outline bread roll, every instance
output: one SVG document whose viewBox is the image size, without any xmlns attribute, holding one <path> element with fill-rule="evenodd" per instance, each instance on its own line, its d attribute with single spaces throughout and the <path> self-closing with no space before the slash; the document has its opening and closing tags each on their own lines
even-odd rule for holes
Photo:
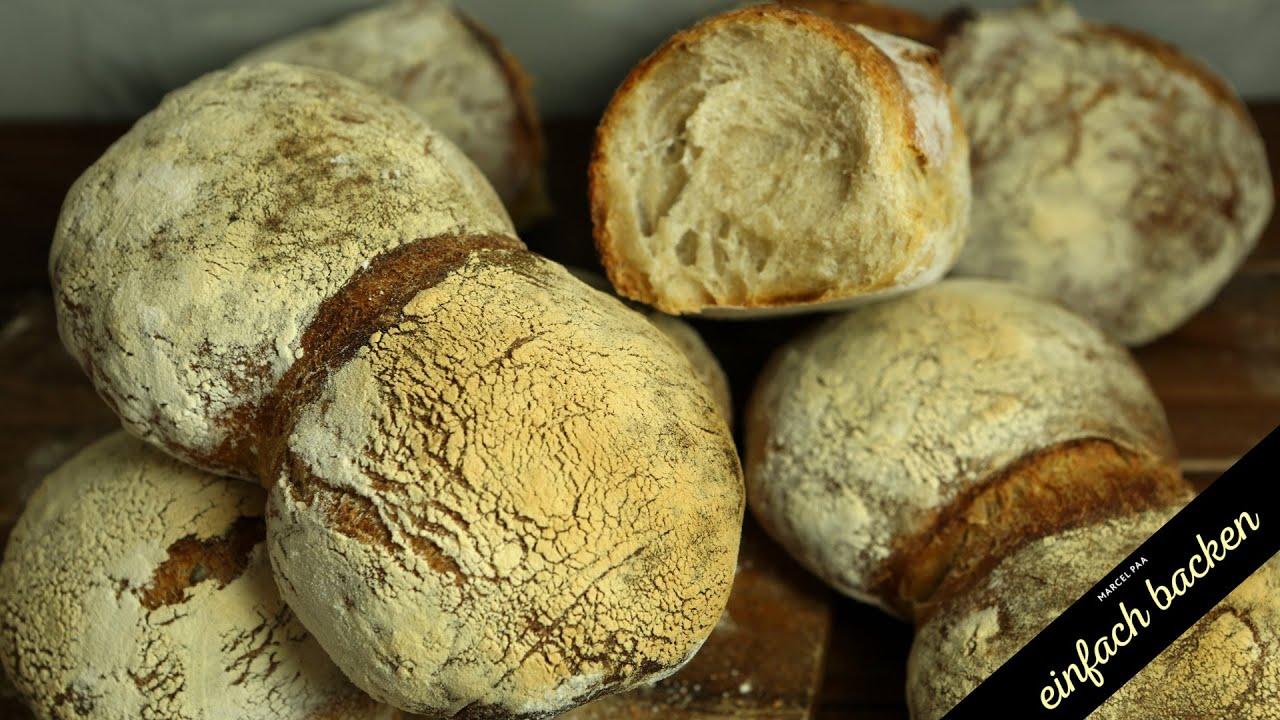
<svg viewBox="0 0 1280 720">
<path fill-rule="evenodd" d="M 956 274 L 1005 278 L 1059 301 L 1092 320 L 1127 344 L 1140 345 L 1173 330 L 1209 302 L 1254 246 L 1272 210 L 1273 198 L 1266 154 L 1254 122 L 1229 87 L 1201 65 L 1163 43 L 1133 31 L 1086 23 L 1065 3 L 1048 1 L 1024 8 L 980 13 L 947 41 L 942 65 L 971 138 L 974 203 L 972 235 L 956 267 Z"/>
<path fill-rule="evenodd" d="M 719 15 L 675 35 L 631 72 L 615 95 L 599 125 L 590 173 L 590 191 L 595 240 L 610 280 L 620 294 L 673 314 L 752 315 L 835 308 L 861 298 L 891 294 L 935 281 L 952 266 L 968 224 L 967 143 L 929 48 L 866 28 L 854 28 L 808 12 L 775 6 L 756 6 Z"/>
<path fill-rule="evenodd" d="M 303 356 L 302 335 L 322 304 L 374 257 L 421 237 L 499 235 L 503 244 L 519 246 L 506 213 L 479 171 L 451 144 L 405 106 L 335 74 L 277 63 L 210 74 L 169 95 L 158 108 L 144 117 L 75 182 L 62 209 L 49 259 L 60 335 L 127 430 L 208 471 L 252 478 L 261 438 L 249 431 L 287 369 Z"/>
<path fill-rule="evenodd" d="M 677 318 L 653 310 L 644 315 L 690 362 L 696 375 L 710 390 L 716 406 L 728 425 L 733 426 L 733 409 L 731 393 L 728 380 L 722 367 L 714 354 L 693 326 Z"/>
<path fill-rule="evenodd" d="M 391 719 L 398 716 L 394 709 L 375 702 L 347 681 L 282 601 L 273 580 L 264 541 L 264 491 L 253 485 L 206 475 L 173 460 L 120 432 L 87 448 L 48 477 L 30 501 L 11 538 L 0 573 L 0 660 L 36 716 L 121 720 L 139 718 L 349 720 Z"/>
<path fill-rule="evenodd" d="M 751 399 L 745 428 L 747 485 L 751 509 L 766 529 L 803 564 L 841 592 L 909 618 L 926 611 L 944 584 L 964 584 L 980 562 L 1025 537 L 1092 519 L 1096 506 L 1146 507 L 1184 496 L 1185 487 L 1176 471 L 1174 450 L 1162 408 L 1127 352 L 1079 317 L 1000 282 L 949 280 L 917 292 L 829 319 L 775 352 Z M 1014 501 L 1025 502 L 1020 513 L 1008 517 L 1001 509 Z"/>
<path fill-rule="evenodd" d="M 389 320 L 360 329 L 366 338 L 289 393 L 291 430 L 275 468 L 267 537 L 283 595 L 341 668 L 375 697 L 430 718 L 546 718 L 597 696 L 667 675 L 690 659 L 719 619 L 730 590 L 744 507 L 736 450 L 708 392 L 679 353 L 642 316 L 586 286 L 552 263 L 518 250 L 482 249 L 432 271 L 431 280 L 409 280 L 407 298 L 388 291 Z M 381 294 L 356 286 L 354 296 Z M 370 277 L 391 275 L 375 264 Z"/>
<path fill-rule="evenodd" d="M 235 62 L 239 65 L 276 61 L 328 69 L 360 81 L 407 104 L 440 133 L 455 143 L 484 173 L 519 225 L 527 225 L 548 212 L 543 178 L 545 147 L 529 79 L 516 60 L 490 32 L 443 0 L 394 0 L 352 15 L 332 25 L 286 37 Z"/>
<path fill-rule="evenodd" d="M 1000 561 L 982 583 L 942 604 L 938 612 L 919 628 L 908 663 L 908 702 L 913 720 L 937 720 L 1161 526 L 1173 509 L 1163 509 L 1111 520 L 1036 540 Z M 1205 718 L 1280 719 L 1280 604 L 1280 565 L 1273 559 L 1236 589 L 1089 716 L 1090 720 L 1199 720 Z"/>
</svg>

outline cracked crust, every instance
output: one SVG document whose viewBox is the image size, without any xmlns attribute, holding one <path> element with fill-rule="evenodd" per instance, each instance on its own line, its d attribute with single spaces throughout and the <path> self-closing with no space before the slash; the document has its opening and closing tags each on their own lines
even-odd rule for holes
<svg viewBox="0 0 1280 720">
<path fill-rule="evenodd" d="M 456 148 L 403 105 L 330 72 L 271 63 L 208 75 L 173 93 L 108 150 L 74 185 L 64 203 L 49 259 L 61 338 L 130 432 L 206 470 L 250 478 L 259 460 L 257 413 L 289 368 L 306 353 L 301 338 L 320 305 L 377 256 L 420 238 L 479 235 L 512 236 L 509 218 L 481 174 Z"/>
<path fill-rule="evenodd" d="M 858 299 L 891 294 L 935 281 L 954 263 L 967 228 L 969 207 L 967 141 L 930 48 L 864 27 L 857 28 L 802 10 L 767 4 L 721 14 L 677 34 L 632 70 L 611 101 L 599 125 L 589 173 L 594 238 L 610 280 L 620 294 L 673 314 L 760 315 L 834 308 Z"/>
<path fill-rule="evenodd" d="M 1005 278 L 1060 301 L 1130 345 L 1144 344 L 1176 328 L 1213 298 L 1253 248 L 1273 208 L 1273 193 L 1265 150 L 1255 124 L 1231 88 L 1197 62 L 1164 43 L 1132 30 L 1084 23 L 1066 3 L 1044 2 L 1023 9 L 978 13 L 948 38 L 941 62 L 972 141 L 973 231 L 956 267 L 956 274 Z"/>
<path fill-rule="evenodd" d="M 1161 526 L 1178 505 L 1074 529 L 1032 542 L 1006 557 L 976 586 L 944 602 L 935 615 L 918 629 L 908 664 L 908 702 L 913 720 L 934 720 L 940 717 Z M 1088 717 L 1103 720 L 1197 720 L 1210 717 L 1267 720 L 1280 719 L 1280 608 L 1274 600 L 1280 595 L 1280 560 L 1274 558 L 1235 590 Z"/>
<path fill-rule="evenodd" d="M 277 458 L 270 498 L 268 542 L 283 596 L 351 679 L 377 698 L 431 718 L 544 718 L 605 693 L 629 688 L 672 672 L 692 656 L 720 617 L 731 585 L 743 507 L 741 475 L 734 446 L 709 392 L 655 328 L 621 303 L 595 292 L 552 263 L 520 250 L 478 247 L 366 329 L 368 338 L 332 368 L 298 385 L 290 433 Z"/>
<path fill-rule="evenodd" d="M 38 717 L 203 719 L 390 720 L 396 711 L 373 701 L 348 682 L 287 608 L 275 588 L 263 538 L 264 491 L 252 485 L 213 477 L 184 466 L 120 432 L 87 448 L 47 478 L 28 505 L 13 534 L 0 573 L 0 661 Z"/>
<path fill-rule="evenodd" d="M 1073 501 L 1089 498 L 1124 498 L 1144 490 L 1160 498 L 1176 480 L 1175 453 L 1162 408 L 1128 352 L 1081 318 L 1002 282 L 950 279 L 920 291 L 829 319 L 776 352 L 757 384 L 747 412 L 745 453 L 748 494 L 753 513 L 795 558 L 840 591 L 909 618 L 951 571 L 949 558 L 970 542 L 974 548 L 1006 548 L 1008 538 L 965 535 L 1007 497 L 1022 495 L 1027 482 L 999 475 L 1022 461 L 1016 472 L 1040 476 L 1034 499 L 1044 513 L 1029 507 L 1010 533 L 1047 531 L 1076 520 L 1052 512 L 1057 488 Z M 962 584 L 971 569 L 962 561 L 951 581 Z M 1076 463 L 1081 478 L 1056 475 Z M 1151 475 L 1126 472 L 1129 464 Z M 1073 441 L 1091 441 L 1084 447 L 1070 448 Z"/>
<path fill-rule="evenodd" d="M 545 146 L 528 76 L 492 33 L 454 9 L 453 4 L 440 0 L 398 0 L 352 15 L 331 26 L 302 32 L 250 53 L 234 64 L 245 65 L 274 61 L 324 68 L 360 81 L 408 105 L 467 155 L 491 182 L 518 225 L 524 226 L 545 215 L 549 208 L 543 181 Z"/>
</svg>

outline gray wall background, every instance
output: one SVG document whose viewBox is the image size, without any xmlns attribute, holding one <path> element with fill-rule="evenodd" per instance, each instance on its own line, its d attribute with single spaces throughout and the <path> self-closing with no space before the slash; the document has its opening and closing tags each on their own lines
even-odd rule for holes
<svg viewBox="0 0 1280 720">
<path fill-rule="evenodd" d="M 162 94 L 266 41 L 374 4 L 378 0 L 0 0 L 0 120 L 119 119 L 135 117 L 154 106 Z M 656 47 L 670 33 L 711 12 L 737 4 L 734 0 L 455 0 L 459 6 L 495 31 L 533 74 L 542 111 L 549 116 L 597 112 L 631 65 Z M 1229 80 L 1247 98 L 1280 96 L 1280 0 L 1080 0 L 1076 5 L 1083 16 L 1146 30 L 1192 53 Z M 936 13 L 958 4 L 953 0 L 900 0 L 898 4 Z M 974 4 L 982 8 L 1017 5 L 1016 0 L 991 0 Z"/>
</svg>

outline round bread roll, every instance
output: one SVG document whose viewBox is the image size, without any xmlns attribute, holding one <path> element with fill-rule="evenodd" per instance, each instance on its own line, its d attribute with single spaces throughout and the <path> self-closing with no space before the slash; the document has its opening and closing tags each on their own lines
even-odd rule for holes
<svg viewBox="0 0 1280 720">
<path fill-rule="evenodd" d="M 675 35 L 630 73 L 612 100 L 600 124 L 590 171 L 590 192 L 595 240 L 610 280 L 619 293 L 672 314 L 757 315 L 828 309 L 925 285 L 941 277 L 953 264 L 966 231 L 969 205 L 967 142 L 930 48 L 863 27 L 856 28 L 804 11 L 771 5 L 751 7 L 719 15 Z"/>
<path fill-rule="evenodd" d="M 731 584 L 744 506 L 736 449 L 708 391 L 658 330 L 618 301 L 592 290 L 555 264 L 520 250 L 480 248 L 461 258 L 394 272 L 375 263 L 367 277 L 403 279 L 403 290 L 349 286 L 344 297 L 378 297 L 386 304 L 376 326 L 361 325 L 363 341 L 331 340 L 344 351 L 317 348 L 315 356 L 333 358 L 331 368 L 302 377 L 290 396 L 287 440 L 276 463 L 267 531 L 282 595 L 349 678 L 381 700 L 432 718 L 545 718 L 608 692 L 666 676 L 692 657 L 722 614 Z"/>
<path fill-rule="evenodd" d="M 257 486 L 207 475 L 179 463 L 119 432 L 90 446 L 45 479 L 14 530 L 0 572 L 0 661 L 37 717 L 133 720 L 137 718 L 369 720 L 398 717 L 395 710 L 375 702 L 348 682 L 285 605 L 277 592 L 263 539 L 265 493 Z"/>
<path fill-rule="evenodd" d="M 543 180 L 544 142 L 528 76 L 493 35 L 444 0 L 395 0 L 352 15 L 332 26 L 306 31 L 277 41 L 237 61 L 237 65 L 275 61 L 328 69 L 361 81 L 407 104 L 467 155 L 486 176 L 520 226 L 547 214 L 548 207 Z"/>
<path fill-rule="evenodd" d="M 271 486 L 267 540 L 282 595 L 340 668 L 370 696 L 429 718 L 546 717 L 595 696 L 660 677 L 689 659 L 719 618 L 729 594 L 744 507 L 741 469 L 727 425 L 688 362 L 641 316 L 522 248 L 493 193 L 467 159 L 402 106 L 326 71 L 268 63 L 204 78 L 143 120 L 77 183 L 66 203 L 52 262 L 68 342 L 133 428 L 160 445 Z M 239 146 L 225 133 L 265 127 Z M 212 169 L 207 148 L 235 148 Z M 190 181 L 164 183 L 166 168 Z"/>
<path fill-rule="evenodd" d="M 1202 66 L 1161 42 L 1132 31 L 1086 23 L 1064 2 L 1041 2 L 1035 6 L 979 14 L 947 40 L 942 66 L 971 139 L 974 204 L 972 233 L 956 267 L 956 274 L 1004 278 L 1060 301 L 1129 345 L 1143 344 L 1174 329 L 1210 301 L 1253 248 L 1272 210 L 1273 198 L 1266 154 L 1254 122 L 1229 87 Z"/>
<path fill-rule="evenodd" d="M 946 602 L 918 629 L 908 663 L 908 702 L 913 720 L 939 719 L 1160 527 L 1173 512 L 1167 508 L 1115 519 L 1037 540 L 1000 561 L 981 583 Z M 1280 562 L 1273 558 L 1089 715 L 1091 720 L 1199 720 L 1207 718 L 1280 719 L 1280 604 Z M 1140 610 L 1160 612 L 1151 605 Z M 1168 577 L 1151 580 L 1168 584 Z"/>
<path fill-rule="evenodd" d="M 303 355 L 302 336 L 320 306 L 375 256 L 422 237 L 498 234 L 511 246 L 519 246 L 503 206 L 474 165 L 409 109 L 357 82 L 323 71 L 274 63 L 210 74 L 173 93 L 141 120 L 76 181 L 65 201 L 53 241 L 50 264 L 61 338 L 129 431 L 208 471 L 245 477 L 254 477 L 260 437 L 249 431 L 289 367 Z"/>
<path fill-rule="evenodd" d="M 841 592 L 908 618 L 915 617 L 949 586 L 964 584 L 983 562 L 1024 538 L 1088 520 L 1101 508 L 1140 508 L 1183 496 L 1185 486 L 1177 472 L 1171 439 L 1162 408 L 1127 351 L 1076 315 L 1004 283 L 976 280 L 949 280 L 908 295 L 830 318 L 777 351 L 756 386 L 746 420 L 746 473 L 750 508 L 766 529 L 804 565 Z M 1022 506 L 1017 514 L 1002 510 L 1016 501 Z"/>
</svg>

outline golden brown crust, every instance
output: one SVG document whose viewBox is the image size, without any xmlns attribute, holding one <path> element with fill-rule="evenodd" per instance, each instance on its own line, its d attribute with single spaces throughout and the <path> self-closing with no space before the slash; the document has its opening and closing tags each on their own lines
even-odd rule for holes
<svg viewBox="0 0 1280 720">
<path fill-rule="evenodd" d="M 644 82 L 659 64 L 670 59 L 711 33 L 725 26 L 782 21 L 804 27 L 848 53 L 859 67 L 866 70 L 861 80 L 870 85 L 892 115 L 903 119 L 901 131 L 918 156 L 923 156 L 923 150 L 917 147 L 915 120 L 903 79 L 895 63 L 877 46 L 848 25 L 818 14 L 780 5 L 762 5 L 748 7 L 715 16 L 677 33 L 633 68 L 621 84 L 604 113 L 598 126 L 588 171 L 590 209 L 595 243 L 607 275 L 619 294 L 669 312 L 675 309 L 663 307 L 651 284 L 625 260 L 608 230 L 609 204 L 615 200 L 605 196 L 606 141 L 615 130 L 616 117 L 622 102 Z M 823 291 L 754 296 L 739 307 L 760 308 L 820 302 L 830 299 L 834 293 Z M 873 292 L 893 284 L 891 278 L 865 290 Z"/>
<path fill-rule="evenodd" d="M 474 37 L 491 55 L 503 74 L 516 110 L 512 119 L 511 132 L 514 143 L 510 158 L 511 165 L 516 167 L 523 180 L 519 194 L 512 198 L 508 208 L 517 226 L 525 226 L 548 215 L 551 209 L 546 193 L 545 178 L 546 151 L 544 134 L 532 89 L 533 81 L 515 57 L 501 43 L 495 35 L 468 15 L 455 11 L 458 18 Z"/>
<path fill-rule="evenodd" d="M 896 599 L 904 616 L 913 617 L 918 624 L 926 621 L 938 602 L 959 594 L 987 575 L 993 565 L 1026 543 L 1066 530 L 1187 500 L 1192 491 L 1172 462 L 1127 449 L 1103 438 L 1082 438 L 1035 450 L 965 491 L 933 515 L 917 532 L 896 538 L 893 553 L 879 572 L 876 594 Z"/>
<path fill-rule="evenodd" d="M 868 26 L 879 31 L 907 38 L 920 43 L 937 47 L 943 31 L 943 25 L 932 18 L 905 8 L 877 4 L 860 0 L 781 0 L 781 5 L 810 11 L 843 22 Z"/>
</svg>

